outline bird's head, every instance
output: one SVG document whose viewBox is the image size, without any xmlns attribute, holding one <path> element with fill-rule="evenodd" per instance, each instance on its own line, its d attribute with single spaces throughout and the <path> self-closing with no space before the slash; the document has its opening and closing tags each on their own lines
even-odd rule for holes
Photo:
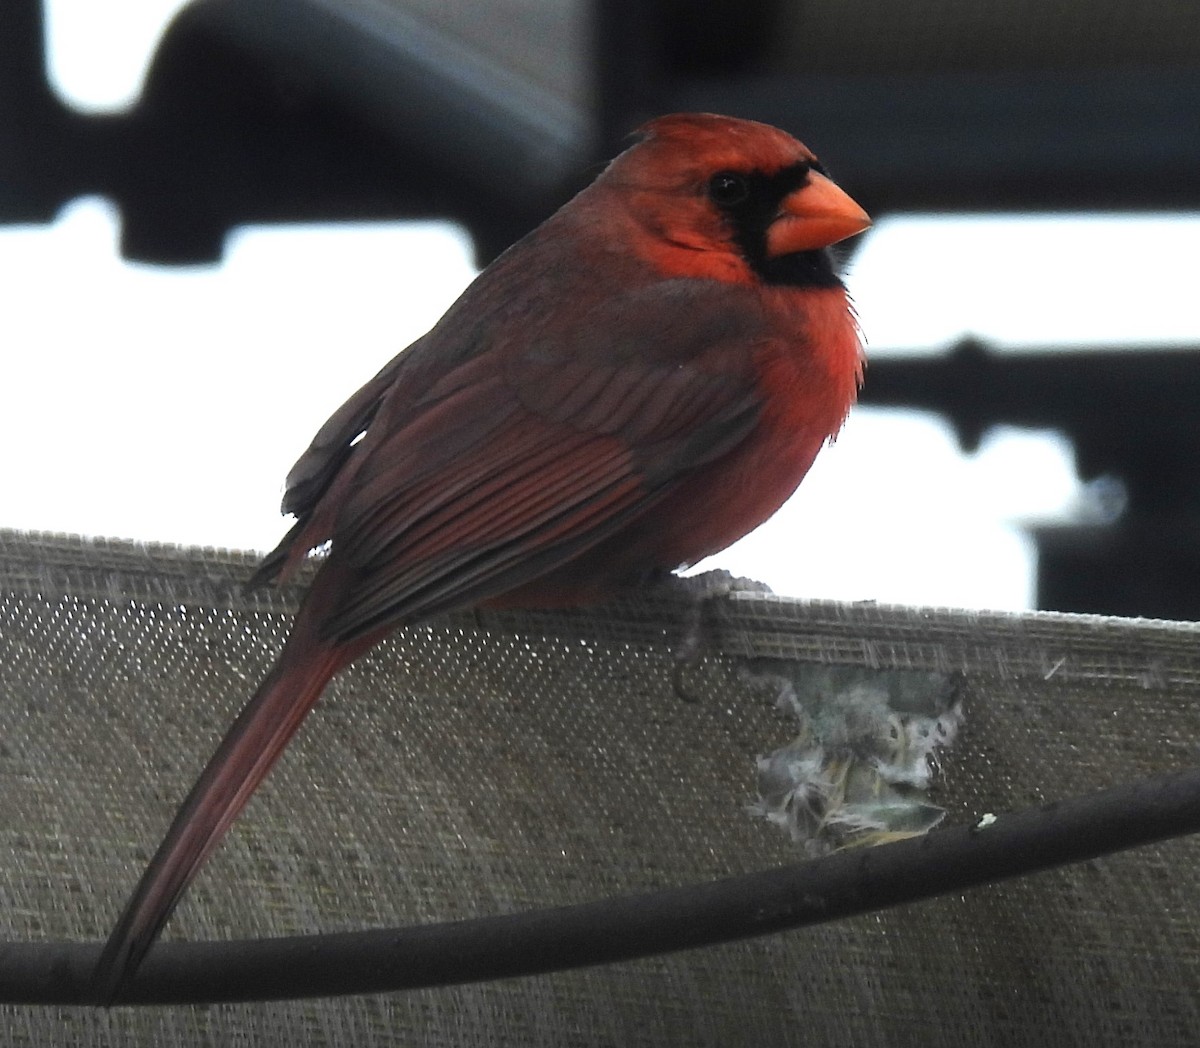
<svg viewBox="0 0 1200 1048">
<path fill-rule="evenodd" d="M 618 195 L 624 208 L 644 234 L 637 247 L 659 267 L 676 275 L 776 284 L 818 285 L 838 282 L 826 248 L 866 229 L 871 224 L 866 212 L 828 178 L 816 157 L 799 141 L 774 126 L 711 114 L 676 114 L 655 119 L 639 130 L 639 140 L 613 161 L 599 182 Z"/>
</svg>

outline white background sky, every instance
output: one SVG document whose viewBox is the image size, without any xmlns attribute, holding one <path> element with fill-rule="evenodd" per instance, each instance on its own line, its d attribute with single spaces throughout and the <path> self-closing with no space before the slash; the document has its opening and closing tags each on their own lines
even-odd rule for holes
<svg viewBox="0 0 1200 1048">
<path fill-rule="evenodd" d="M 126 263 L 115 253 L 119 216 L 104 200 L 72 202 L 54 226 L 0 228 L 0 277 L 6 298 L 0 321 L 8 381 L 0 390 L 0 526 L 257 549 L 271 547 L 286 527 L 277 510 L 284 474 L 325 417 L 399 349 L 426 330 L 473 276 L 468 242 L 460 230 L 432 223 L 247 229 L 232 236 L 222 266 L 166 269 Z M 858 408 L 838 442 L 824 452 L 798 494 L 770 523 L 714 561 L 793 595 L 1016 609 L 1032 605 L 1032 548 L 1018 524 L 1068 519 L 1087 509 L 1088 494 L 1075 477 L 1070 444 L 1051 433 L 1004 430 L 989 434 L 977 455 L 963 457 L 948 426 L 935 416 Z M 1200 340 L 1194 259 L 1200 215 L 891 218 L 877 225 L 859 252 L 849 279 L 873 353 L 934 352 L 968 332 L 1013 351 L 1046 344 L 1156 344 Z M 122 5 L 52 0 L 48 27 L 51 76 L 59 93 L 79 108 L 104 111 L 132 103 L 157 36 L 180 0 L 140 0 Z"/>
</svg>

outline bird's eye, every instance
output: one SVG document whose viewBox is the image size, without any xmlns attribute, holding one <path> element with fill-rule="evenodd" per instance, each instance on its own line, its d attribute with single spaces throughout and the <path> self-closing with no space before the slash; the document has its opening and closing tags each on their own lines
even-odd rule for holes
<svg viewBox="0 0 1200 1048">
<path fill-rule="evenodd" d="M 747 179 L 742 175 L 731 172 L 720 172 L 710 179 L 708 185 L 708 192 L 711 199 L 721 207 L 731 207 L 742 203 L 750 196 L 750 188 Z"/>
</svg>

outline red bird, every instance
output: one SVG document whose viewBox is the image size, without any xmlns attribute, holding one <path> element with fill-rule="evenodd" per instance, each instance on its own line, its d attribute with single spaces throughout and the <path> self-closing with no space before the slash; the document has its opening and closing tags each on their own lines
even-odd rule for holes
<svg viewBox="0 0 1200 1048">
<path fill-rule="evenodd" d="M 794 492 L 823 444 L 842 426 L 862 376 L 861 342 L 851 307 L 827 247 L 868 227 L 869 216 L 827 177 L 813 153 L 789 135 L 768 125 L 713 115 L 681 114 L 659 118 L 587 188 L 483 271 L 431 331 L 395 358 L 329 419 L 289 475 L 282 509 L 297 521 L 252 581 L 284 580 L 317 547 L 330 543 L 277 662 L 228 732 L 182 806 L 107 942 L 94 977 L 99 998 L 110 1001 L 136 969 L 186 888 L 276 760 L 333 675 L 397 627 L 466 606 L 570 606 L 595 602 L 721 550 L 764 522 Z"/>
</svg>

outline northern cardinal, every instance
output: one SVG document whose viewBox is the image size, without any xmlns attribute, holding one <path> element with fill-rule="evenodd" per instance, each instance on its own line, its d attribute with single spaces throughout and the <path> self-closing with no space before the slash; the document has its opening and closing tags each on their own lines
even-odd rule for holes
<svg viewBox="0 0 1200 1048">
<path fill-rule="evenodd" d="M 282 509 L 297 521 L 252 581 L 284 580 L 316 548 L 330 543 L 275 666 L 233 724 L 181 807 L 107 942 L 93 981 L 99 1000 L 112 1000 L 149 950 L 185 889 L 252 795 L 332 676 L 398 626 L 464 607 L 567 606 L 589 604 L 719 551 L 761 524 L 794 492 L 823 444 L 841 427 L 862 379 L 862 349 L 856 321 L 828 247 L 867 228 L 867 214 L 827 177 L 813 153 L 787 133 L 760 123 L 707 114 L 677 114 L 657 119 L 587 188 L 483 271 L 431 331 L 396 357 L 330 417 L 289 475 Z"/>
</svg>

